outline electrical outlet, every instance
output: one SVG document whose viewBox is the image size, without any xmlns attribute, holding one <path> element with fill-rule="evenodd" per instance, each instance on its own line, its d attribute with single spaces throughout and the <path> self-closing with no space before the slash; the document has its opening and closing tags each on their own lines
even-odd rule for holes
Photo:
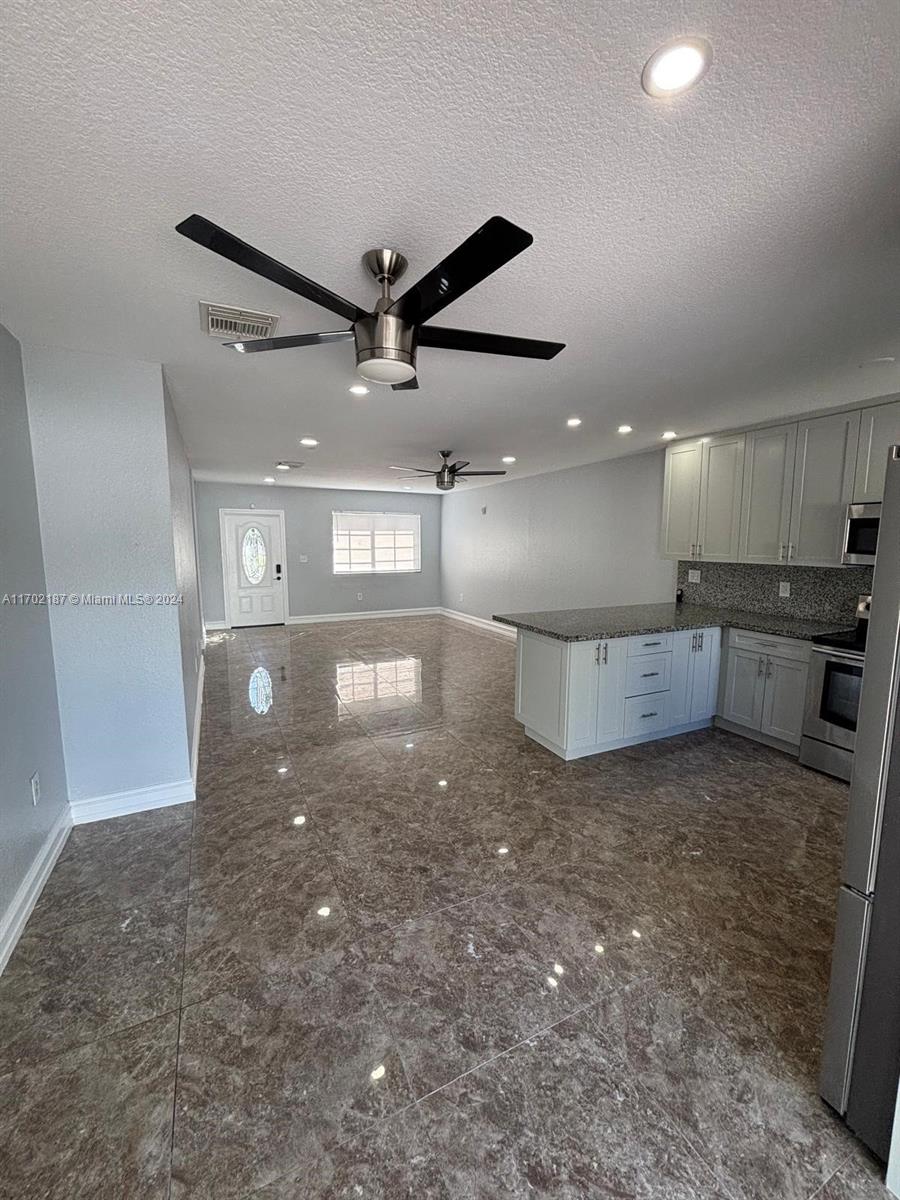
<svg viewBox="0 0 900 1200">
<path fill-rule="evenodd" d="M 486 516 L 487 512 L 487 506 L 482 506 L 481 509 L 481 514 Z"/>
<path fill-rule="evenodd" d="M 779 598 L 790 598 L 791 592 L 790 581 L 779 581 Z"/>
<path fill-rule="evenodd" d="M 363 600 L 364 596 L 364 594 L 360 592 L 361 593 L 357 593 L 357 600 L 359 601 Z"/>
<path fill-rule="evenodd" d="M 40 799 L 40 781 L 39 774 L 37 771 L 30 777 L 31 794 L 33 806 L 37 806 Z"/>
<path fill-rule="evenodd" d="M 308 556 L 304 554 L 300 554 L 299 559 L 300 563 L 303 564 L 308 563 Z"/>
<path fill-rule="evenodd" d="M 701 581 L 701 571 L 698 569 L 688 569 L 688 583 L 693 584 L 699 584 Z"/>
</svg>

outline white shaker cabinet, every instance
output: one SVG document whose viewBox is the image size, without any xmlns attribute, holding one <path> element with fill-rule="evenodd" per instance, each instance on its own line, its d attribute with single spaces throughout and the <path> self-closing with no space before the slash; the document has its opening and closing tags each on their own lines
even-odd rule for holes
<svg viewBox="0 0 900 1200">
<path fill-rule="evenodd" d="M 711 718 L 715 714 L 719 679 L 720 639 L 720 628 L 675 632 L 673 645 L 668 723 L 672 728 Z"/>
<path fill-rule="evenodd" d="M 738 560 L 747 563 L 774 563 L 786 561 L 790 536 L 791 506 L 798 427 L 796 423 L 747 432 L 746 442 L 740 537 Z"/>
<path fill-rule="evenodd" d="M 665 557 L 734 561 L 738 555 L 744 458 L 745 434 L 739 433 L 686 441 L 669 446 L 666 456 L 662 548 Z"/>
<path fill-rule="evenodd" d="M 568 648 L 568 672 L 569 686 L 566 710 L 565 745 L 571 750 L 586 746 L 592 747 L 622 738 L 624 726 L 624 687 L 626 664 L 626 642 L 622 639 L 609 639 L 604 641 L 561 643 Z"/>
<path fill-rule="evenodd" d="M 806 693 L 810 644 L 796 639 L 771 637 L 733 628 L 729 633 L 720 715 L 724 721 L 787 744 L 799 747 Z"/>
<path fill-rule="evenodd" d="M 788 554 L 788 562 L 799 565 L 838 565 L 841 561 L 846 506 L 851 502 L 854 487 L 860 418 L 857 412 L 839 413 L 800 422 L 798 428 Z"/>
<path fill-rule="evenodd" d="M 854 503 L 880 502 L 883 497 L 884 480 L 889 447 L 900 442 L 900 400 L 862 410 L 861 417 L 858 450 L 855 471 L 855 481 L 852 499 Z"/>
</svg>

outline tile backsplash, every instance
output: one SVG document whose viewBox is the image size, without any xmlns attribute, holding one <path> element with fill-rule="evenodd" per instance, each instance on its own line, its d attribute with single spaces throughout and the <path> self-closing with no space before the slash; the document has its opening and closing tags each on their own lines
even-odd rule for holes
<svg viewBox="0 0 900 1200">
<path fill-rule="evenodd" d="M 753 612 L 789 615 L 800 619 L 853 621 L 858 595 L 871 591 L 872 567 L 823 568 L 794 566 L 678 561 L 677 586 L 683 589 L 685 602 L 727 606 Z M 787 598 L 779 598 L 779 585 L 783 580 L 790 584 L 791 596 Z M 701 572 L 701 583 L 688 583 L 688 570 Z"/>
</svg>

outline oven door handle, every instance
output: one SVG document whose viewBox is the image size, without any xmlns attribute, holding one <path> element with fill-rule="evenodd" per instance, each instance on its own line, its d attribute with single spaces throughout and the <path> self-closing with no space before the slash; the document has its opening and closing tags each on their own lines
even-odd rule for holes
<svg viewBox="0 0 900 1200">
<path fill-rule="evenodd" d="M 864 653 L 858 652 L 836 650 L 827 647 L 813 646 L 812 653 L 819 655 L 825 658 L 831 658 L 857 665 L 863 665 L 865 658 Z"/>
</svg>

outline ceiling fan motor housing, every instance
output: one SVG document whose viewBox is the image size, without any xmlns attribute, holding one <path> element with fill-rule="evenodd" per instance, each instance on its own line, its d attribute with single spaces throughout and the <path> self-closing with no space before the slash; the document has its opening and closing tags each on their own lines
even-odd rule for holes
<svg viewBox="0 0 900 1200">
<path fill-rule="evenodd" d="M 415 375 L 417 340 L 417 327 L 382 309 L 392 302 L 389 297 L 378 300 L 374 314 L 357 320 L 354 327 L 357 367 L 360 375 L 374 382 L 393 383 L 405 378 L 411 378 Z M 387 361 L 407 367 L 409 371 L 389 378 L 379 378 L 375 372 L 367 373 L 366 364 L 374 360 Z"/>
</svg>

